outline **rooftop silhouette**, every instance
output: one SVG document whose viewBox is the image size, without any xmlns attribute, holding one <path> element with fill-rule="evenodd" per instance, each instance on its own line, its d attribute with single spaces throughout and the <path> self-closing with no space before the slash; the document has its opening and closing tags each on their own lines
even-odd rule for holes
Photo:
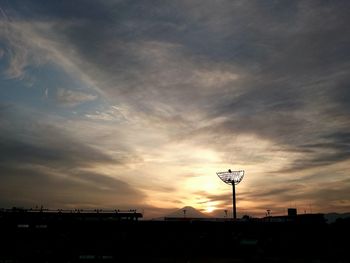
<svg viewBox="0 0 350 263">
<path fill-rule="evenodd" d="M 145 220 L 137 221 L 133 216 L 142 217 L 135 211 L 87 211 L 66 211 L 9 209 L 0 211 L 0 230 L 2 234 L 1 243 L 0 260 L 8 262 L 28 262 L 29 260 L 37 262 L 117 262 L 122 259 L 129 262 L 151 261 L 156 262 L 186 262 L 190 261 L 199 262 L 258 262 L 266 260 L 273 262 L 305 262 L 305 260 L 314 260 L 324 262 L 349 262 L 347 242 L 350 231 L 350 219 L 341 219 L 331 224 L 326 224 L 323 214 L 307 214 L 257 218 L 244 218 L 240 220 L 216 220 L 209 218 L 174 217 L 170 220 L 159 221 Z M 130 248 L 138 253 L 130 253 Z"/>
</svg>

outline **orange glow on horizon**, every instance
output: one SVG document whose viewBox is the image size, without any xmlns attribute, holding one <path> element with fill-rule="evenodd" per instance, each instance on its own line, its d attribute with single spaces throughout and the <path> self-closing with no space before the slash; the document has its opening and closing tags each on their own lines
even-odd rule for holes
<svg viewBox="0 0 350 263">
<path fill-rule="evenodd" d="M 217 209 L 216 207 L 212 206 L 208 206 L 205 211 L 207 213 L 211 213 Z"/>
</svg>

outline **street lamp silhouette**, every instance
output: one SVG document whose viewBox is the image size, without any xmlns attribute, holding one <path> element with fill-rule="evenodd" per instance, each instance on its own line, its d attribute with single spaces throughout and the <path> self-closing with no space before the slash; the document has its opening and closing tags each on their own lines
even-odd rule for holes
<svg viewBox="0 0 350 263">
<path fill-rule="evenodd" d="M 239 184 L 242 180 L 244 175 L 244 170 L 234 171 L 233 172 L 230 168 L 228 171 L 222 172 L 218 172 L 216 173 L 221 180 L 227 184 L 232 185 L 233 206 L 233 218 L 235 219 L 237 218 L 236 211 L 236 202 L 235 185 Z"/>
</svg>

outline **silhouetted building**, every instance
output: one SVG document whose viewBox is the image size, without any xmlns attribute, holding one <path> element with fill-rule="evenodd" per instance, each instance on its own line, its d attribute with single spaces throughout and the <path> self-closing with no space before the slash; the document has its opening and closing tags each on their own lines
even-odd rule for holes
<svg viewBox="0 0 350 263">
<path fill-rule="evenodd" d="M 297 216 L 297 209 L 295 208 L 288 208 L 288 216 L 291 216 L 289 217 L 293 216 Z"/>
<path fill-rule="evenodd" d="M 293 213 L 286 215 L 288 216 L 268 216 L 261 219 L 264 222 L 276 222 L 285 223 L 289 222 L 294 223 L 308 223 L 323 224 L 327 223 L 324 217 L 324 214 L 301 214 L 299 215 L 295 214 L 295 211 L 291 212 Z"/>
<path fill-rule="evenodd" d="M 80 210 L 68 211 L 30 210 L 18 209 L 16 210 L 0 210 L 0 230 L 1 234 L 0 255 L 0 262 L 145 262 L 297 262 L 349 262 L 348 249 L 348 237 L 350 233 L 350 222 L 344 221 L 332 224 L 325 224 L 323 214 L 305 214 L 294 216 L 276 216 L 262 219 L 232 220 L 200 218 L 168 218 L 162 221 L 136 220 L 143 215 L 134 210 L 128 211 L 84 211 Z"/>
</svg>

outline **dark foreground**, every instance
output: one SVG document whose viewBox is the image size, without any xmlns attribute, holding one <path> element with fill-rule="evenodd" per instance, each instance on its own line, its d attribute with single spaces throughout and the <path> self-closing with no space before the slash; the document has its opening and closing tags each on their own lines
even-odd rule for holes
<svg viewBox="0 0 350 263">
<path fill-rule="evenodd" d="M 48 216 L 43 213 L 30 214 L 24 213 L 1 213 L 0 220 L 1 245 L 0 250 L 0 262 L 173 262 L 344 262 L 350 262 L 350 221 L 342 220 L 332 224 L 327 224 L 317 220 L 280 222 L 263 222 L 259 221 L 233 222 L 216 222 L 191 220 L 175 221 L 140 221 L 124 219 L 117 219 L 112 216 L 92 216 L 52 214 Z"/>
</svg>

